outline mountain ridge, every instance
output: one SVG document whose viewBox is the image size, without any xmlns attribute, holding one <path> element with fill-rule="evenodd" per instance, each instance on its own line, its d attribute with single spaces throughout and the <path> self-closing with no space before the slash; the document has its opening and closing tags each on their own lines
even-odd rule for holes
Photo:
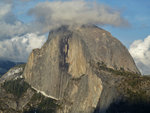
<svg viewBox="0 0 150 113">
<path fill-rule="evenodd" d="M 60 100 L 66 99 L 67 103 L 64 105 L 63 110 L 60 110 L 59 113 L 63 112 L 67 113 L 70 112 L 74 113 L 80 111 L 89 113 L 96 107 L 102 92 L 103 86 L 102 79 L 93 71 L 93 67 L 92 62 L 94 65 L 98 63 L 106 65 L 106 67 L 116 70 L 121 70 L 133 73 L 140 73 L 135 64 L 131 56 L 125 47 L 118 40 L 111 36 L 111 34 L 102 29 L 95 26 L 86 26 L 71 28 L 64 26 L 51 32 L 50 33 L 48 40 L 41 49 L 36 49 L 31 53 L 26 66 L 23 74 L 27 82 L 32 86 L 40 91 L 44 91 L 47 95 L 52 96 Z M 78 103 L 73 101 L 78 97 Z M 68 105 L 71 101 L 73 105 Z M 83 90 L 85 90 L 83 94 Z M 83 104 L 86 103 L 86 105 Z"/>
<path fill-rule="evenodd" d="M 6 73 L 9 69 L 19 64 L 25 64 L 22 62 L 15 62 L 3 59 L 0 59 L 0 74 L 1 76 Z"/>
<path fill-rule="evenodd" d="M 43 45 L 41 49 L 34 49 L 30 55 L 27 63 L 25 67 L 19 73 L 14 73 L 11 79 L 7 79 L 3 80 L 0 84 L 2 96 L 8 95 L 12 94 L 12 98 L 9 97 L 14 104 L 11 104 L 0 96 L 0 103 L 5 103 L 0 106 L 0 111 L 8 111 L 6 105 L 8 105 L 11 110 L 15 111 L 10 113 L 35 113 L 33 112 L 46 113 L 50 112 L 59 113 L 116 113 L 114 112 L 121 113 L 127 112 L 130 113 L 138 113 L 149 112 L 150 102 L 150 91 L 149 87 L 150 83 L 150 78 L 141 75 L 127 49 L 116 39 L 108 32 L 95 26 L 83 26 L 74 28 L 70 28 L 66 26 L 57 29 L 50 32 L 47 42 Z M 15 107 L 17 102 L 19 107 Z M 20 67 L 16 68 L 13 68 L 14 71 Z M 2 78 L 6 78 L 7 74 Z M 142 110 L 143 106 L 146 109 Z M 22 85 L 26 83 L 25 87 Z M 49 97 L 54 97 L 53 99 Z"/>
</svg>

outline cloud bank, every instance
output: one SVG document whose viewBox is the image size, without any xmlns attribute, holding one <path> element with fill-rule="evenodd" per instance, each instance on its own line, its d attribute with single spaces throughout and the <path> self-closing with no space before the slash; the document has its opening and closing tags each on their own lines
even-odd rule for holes
<svg viewBox="0 0 150 113">
<path fill-rule="evenodd" d="M 28 25 L 23 24 L 20 20 L 17 19 L 17 18 L 12 11 L 13 7 L 12 4 L 8 4 L 0 3 L 0 40 L 4 40 L 10 38 L 11 38 L 17 35 L 21 35 L 27 33 L 28 29 Z"/>
<path fill-rule="evenodd" d="M 38 34 L 32 33 L 30 33 L 25 35 L 18 37 L 20 36 L 13 37 L 13 38 L 1 41 L 0 42 L 0 58 L 9 59 L 7 60 L 16 61 L 23 62 L 27 61 L 28 56 L 29 54 L 32 50 L 32 49 L 41 47 L 46 40 L 46 37 L 44 35 L 40 36 Z"/>
<path fill-rule="evenodd" d="M 109 7 L 104 5 L 93 2 L 87 2 L 83 0 L 74 0 L 70 1 L 60 1 L 44 2 L 37 4 L 34 8 L 30 9 L 29 14 L 35 17 L 35 24 L 34 28 L 42 28 L 42 32 L 47 32 L 52 29 L 63 25 L 68 25 L 70 26 L 88 24 L 105 25 L 120 26 L 124 26 L 129 25 L 127 21 L 121 17 L 120 12 Z"/>
<path fill-rule="evenodd" d="M 14 10 L 17 5 L 17 4 L 22 5 L 26 2 L 27 3 L 31 1 L 37 2 L 34 0 L 1 0 L 0 3 L 0 59 L 4 58 L 8 60 L 17 61 L 26 61 L 28 56 L 32 49 L 40 47 L 46 39 L 45 34 L 46 33 L 53 29 L 54 29 L 63 25 L 67 25 L 72 26 L 86 24 L 108 25 L 117 26 L 124 26 L 128 25 L 128 22 L 124 19 L 121 16 L 120 12 L 109 7 L 101 4 L 98 4 L 94 2 L 88 2 L 85 0 L 78 0 L 62 1 L 40 2 L 32 7 L 28 12 L 28 17 L 24 18 L 29 18 L 33 17 L 33 20 L 29 22 L 25 23 L 18 19 L 17 14 L 15 14 Z"/>
<path fill-rule="evenodd" d="M 130 46 L 129 51 L 134 59 L 138 67 L 143 74 L 149 74 L 150 72 L 150 35 L 143 40 L 137 40 L 133 42 Z"/>
<path fill-rule="evenodd" d="M 45 35 L 39 35 L 38 33 L 34 32 L 31 31 L 29 25 L 24 23 L 19 20 L 13 12 L 14 4 L 15 0 L 6 0 L 1 2 L 0 3 L 0 59 L 10 60 L 13 61 L 22 62 L 26 62 L 29 54 L 32 50 L 32 49 L 41 47 L 43 43 L 44 43 L 46 39 Z M 23 0 L 21 1 L 26 1 L 24 0 Z"/>
<path fill-rule="evenodd" d="M 11 4 L 15 2 L 28 2 L 31 1 L 31 0 L 3 0 L 3 1 L 0 1 L 0 2 L 3 2 L 3 3 L 10 3 Z M 33 1 L 33 0 L 32 0 Z"/>
</svg>

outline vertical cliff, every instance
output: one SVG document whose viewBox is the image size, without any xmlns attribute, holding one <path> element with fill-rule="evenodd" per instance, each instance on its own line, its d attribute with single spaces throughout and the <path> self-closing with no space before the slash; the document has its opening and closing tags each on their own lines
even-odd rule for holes
<svg viewBox="0 0 150 113">
<path fill-rule="evenodd" d="M 64 26 L 60 28 L 52 31 L 51 31 L 49 35 L 48 39 L 41 49 L 36 49 L 32 51 L 29 58 L 23 74 L 26 80 L 33 88 L 45 93 L 47 95 L 62 101 L 63 103 L 61 109 L 58 110 L 58 113 L 78 113 L 82 112 L 87 113 L 92 113 L 99 103 L 99 101 L 101 98 L 102 90 L 104 85 L 102 76 L 95 71 L 94 70 L 93 65 L 99 64 L 104 65 L 109 68 L 116 70 L 123 70 L 129 72 L 135 73 L 139 73 L 139 72 L 131 56 L 127 50 L 118 40 L 111 36 L 111 34 L 106 31 L 95 26 L 85 26 L 73 28 L 69 28 L 68 26 Z"/>
</svg>

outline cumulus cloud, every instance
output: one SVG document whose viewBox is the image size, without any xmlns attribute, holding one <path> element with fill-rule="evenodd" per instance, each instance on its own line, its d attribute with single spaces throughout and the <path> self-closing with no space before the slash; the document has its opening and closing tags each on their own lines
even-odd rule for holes
<svg viewBox="0 0 150 113">
<path fill-rule="evenodd" d="M 26 2 L 33 1 L 35 0 L 21 0 L 19 1 Z"/>
<path fill-rule="evenodd" d="M 15 0 L 4 0 L 0 1 L 0 2 L 7 3 L 11 3 Z"/>
<path fill-rule="evenodd" d="M 28 29 L 28 25 L 23 24 L 21 21 L 19 21 L 13 13 L 12 10 L 12 6 L 13 8 L 12 4 L 8 4 L 0 3 L 0 40 L 4 40 L 15 36 L 17 35 L 21 35 L 27 33 Z"/>
<path fill-rule="evenodd" d="M 21 2 L 28 2 L 32 0 L 2 0 L 2 1 L 0 1 L 0 2 L 7 3 L 11 4 L 15 2 L 18 2 L 19 1 L 20 2 L 21 1 Z M 33 0 L 32 1 L 33 1 Z"/>
<path fill-rule="evenodd" d="M 1 20 L 4 16 L 5 18 L 5 15 L 9 13 L 11 9 L 11 5 L 9 4 L 3 5 L 5 4 L 0 4 L 0 18 Z"/>
<path fill-rule="evenodd" d="M 19 4 L 23 2 L 36 1 L 34 0 L 1 0 L 0 3 L 0 58 L 4 58 L 9 60 L 18 61 L 26 61 L 27 59 L 28 54 L 30 53 L 33 48 L 41 47 L 46 38 L 45 39 L 44 33 L 48 32 L 52 29 L 59 27 L 63 25 L 68 25 L 72 26 L 76 25 L 89 24 L 105 25 L 120 26 L 128 25 L 127 21 L 121 17 L 120 12 L 109 7 L 101 4 L 99 4 L 92 2 L 88 2 L 84 0 L 57 1 L 45 2 L 40 2 L 33 8 L 29 10 L 28 14 L 31 16 L 35 17 L 33 21 L 32 22 L 24 23 L 20 20 L 17 17 L 13 11 L 13 7 L 14 9 L 16 7 L 16 3 Z"/>
<path fill-rule="evenodd" d="M 15 61 L 23 61 L 23 62 L 27 60 L 29 54 L 32 50 L 32 49 L 41 47 L 41 45 L 45 42 L 46 38 L 45 35 L 39 35 L 39 33 L 32 32 L 29 25 L 24 23 L 19 20 L 18 19 L 13 12 L 14 4 L 15 1 L 18 1 L 16 0 L 3 0 L 5 1 L 0 1 L 0 59 L 5 59 Z M 28 0 L 20 0 L 23 1 L 30 1 Z"/>
<path fill-rule="evenodd" d="M 1 23 L 2 21 L 6 23 L 13 24 L 17 19 L 13 13 L 12 12 L 12 4 L 6 4 L 0 3 L 0 19 Z"/>
<path fill-rule="evenodd" d="M 124 26 L 128 25 L 128 22 L 124 19 L 121 17 L 120 12 L 109 7 L 104 5 L 99 4 L 92 2 L 87 2 L 83 0 L 73 0 L 69 1 L 62 1 L 42 2 L 38 4 L 33 8 L 29 11 L 29 14 L 35 17 L 35 23 L 36 27 L 34 25 L 34 28 L 40 28 L 43 32 L 46 32 L 56 27 L 58 27 L 62 25 L 73 25 L 92 24 L 104 25 L 120 26 Z"/>
<path fill-rule="evenodd" d="M 45 35 L 38 35 L 38 33 L 30 33 L 25 35 L 18 37 L 20 36 L 13 37 L 13 38 L 1 41 L 0 42 L 0 58 L 9 59 L 7 60 L 16 61 L 22 62 L 27 61 L 27 59 L 29 54 L 32 50 L 32 49 L 36 48 L 40 48 L 46 40 L 46 39 Z"/>
<path fill-rule="evenodd" d="M 150 76 L 150 34 L 148 37 L 143 40 L 137 40 L 133 42 L 130 46 L 129 51 L 133 57 L 138 67 L 143 74 L 149 74 Z"/>
<path fill-rule="evenodd" d="M 6 23 L 4 22 L 0 22 L 0 39 L 3 40 L 8 38 L 12 38 L 14 36 L 19 35 L 17 36 L 25 34 L 28 30 L 28 27 L 20 22 L 21 21 L 17 21 L 13 24 Z"/>
</svg>

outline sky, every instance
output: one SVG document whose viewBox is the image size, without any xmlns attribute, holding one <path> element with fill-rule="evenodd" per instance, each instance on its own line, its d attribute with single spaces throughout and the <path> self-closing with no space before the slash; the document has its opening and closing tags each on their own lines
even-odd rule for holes
<svg viewBox="0 0 150 113">
<path fill-rule="evenodd" d="M 142 73 L 143 74 L 150 74 L 150 13 L 150 1 L 148 0 L 93 0 L 58 0 L 0 0 L 0 59 L 5 59 L 18 62 L 26 62 L 31 51 L 35 48 L 40 48 L 47 39 L 47 35 L 50 30 L 58 27 L 65 24 L 72 26 L 86 24 L 94 24 L 108 31 L 115 37 L 121 41 L 128 49 L 130 53 L 134 59 L 136 64 Z"/>
</svg>

